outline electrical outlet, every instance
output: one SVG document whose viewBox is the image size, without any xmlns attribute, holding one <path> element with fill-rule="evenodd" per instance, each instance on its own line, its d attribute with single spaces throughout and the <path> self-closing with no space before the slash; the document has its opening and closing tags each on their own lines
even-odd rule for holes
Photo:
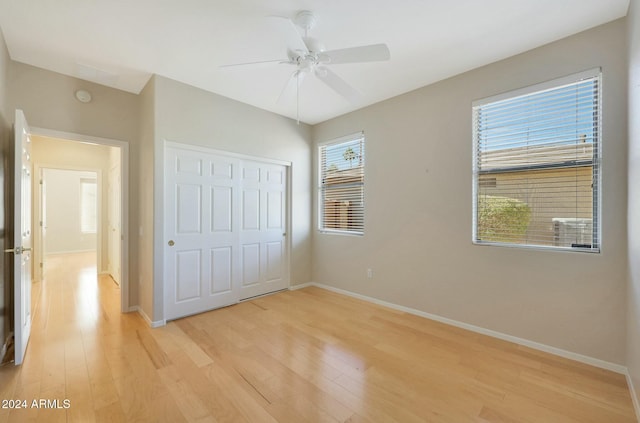
<svg viewBox="0 0 640 423">
<path fill-rule="evenodd" d="M 368 268 L 367 271 L 367 278 L 371 279 L 372 277 L 373 279 L 373 270 L 370 268 Z"/>
</svg>

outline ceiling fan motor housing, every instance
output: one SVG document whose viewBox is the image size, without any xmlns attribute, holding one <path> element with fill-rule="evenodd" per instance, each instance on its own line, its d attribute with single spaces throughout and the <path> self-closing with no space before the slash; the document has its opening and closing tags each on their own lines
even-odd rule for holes
<svg viewBox="0 0 640 423">
<path fill-rule="evenodd" d="M 310 52 L 319 53 L 323 52 L 325 51 L 325 47 L 323 43 L 317 39 L 310 37 L 306 36 L 308 37 L 303 37 L 303 40 L 305 44 Z"/>
<path fill-rule="evenodd" d="M 314 27 L 316 23 L 316 19 L 313 12 L 306 10 L 302 10 L 296 14 L 294 19 L 294 23 L 299 26 L 306 31 L 310 30 Z"/>
</svg>

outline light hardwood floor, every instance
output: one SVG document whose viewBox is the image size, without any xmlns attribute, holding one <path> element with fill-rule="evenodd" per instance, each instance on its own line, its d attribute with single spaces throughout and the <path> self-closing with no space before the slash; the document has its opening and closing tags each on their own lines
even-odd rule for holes
<svg viewBox="0 0 640 423">
<path fill-rule="evenodd" d="M 0 410 L 0 421 L 90 422 L 94 421 L 203 422 L 400 422 L 474 422 L 597 423 L 636 422 L 629 392 L 623 376 L 512 344 L 367 303 L 316 288 L 281 293 L 169 323 L 166 327 L 151 330 L 137 314 L 119 314 L 119 288 L 107 277 L 95 277 L 95 267 L 84 254 L 51 259 L 47 280 L 34 286 L 35 309 L 32 335 L 24 365 L 0 367 L 0 398 L 24 400 L 43 399 L 71 400 L 69 409 Z"/>
</svg>

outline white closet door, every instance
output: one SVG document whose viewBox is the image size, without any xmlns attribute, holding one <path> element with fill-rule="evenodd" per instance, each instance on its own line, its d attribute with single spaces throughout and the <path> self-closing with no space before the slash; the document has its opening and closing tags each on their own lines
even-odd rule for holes
<svg viewBox="0 0 640 423">
<path fill-rule="evenodd" d="M 168 148 L 166 152 L 166 168 L 165 193 L 167 206 L 165 212 L 165 234 L 167 241 L 165 248 L 165 297 L 166 319 L 170 320 L 235 303 L 238 299 L 237 289 L 234 289 L 234 269 L 237 265 L 235 256 L 237 237 L 234 233 L 234 216 L 238 213 L 234 206 L 237 187 L 234 181 L 234 174 L 237 170 L 238 162 L 188 150 Z"/>
<path fill-rule="evenodd" d="M 178 148 L 168 147 L 166 151 L 165 184 L 165 318 L 169 320 L 233 304 L 239 300 L 283 289 L 288 287 L 288 249 L 286 245 L 286 166 L 243 160 L 236 157 Z"/>
<path fill-rule="evenodd" d="M 244 160 L 242 164 L 241 181 L 242 190 L 241 207 L 240 253 L 241 271 L 241 287 L 240 300 L 288 288 L 288 265 L 286 239 L 286 166 Z"/>
</svg>

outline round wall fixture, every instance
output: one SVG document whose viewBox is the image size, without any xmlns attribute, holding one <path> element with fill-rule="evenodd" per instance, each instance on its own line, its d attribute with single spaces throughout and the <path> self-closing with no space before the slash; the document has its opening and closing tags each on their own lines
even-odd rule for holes
<svg viewBox="0 0 640 423">
<path fill-rule="evenodd" d="M 83 103 L 89 103 L 92 99 L 91 95 L 88 91 L 84 90 L 78 90 L 75 92 L 75 96 L 77 100 Z"/>
</svg>

